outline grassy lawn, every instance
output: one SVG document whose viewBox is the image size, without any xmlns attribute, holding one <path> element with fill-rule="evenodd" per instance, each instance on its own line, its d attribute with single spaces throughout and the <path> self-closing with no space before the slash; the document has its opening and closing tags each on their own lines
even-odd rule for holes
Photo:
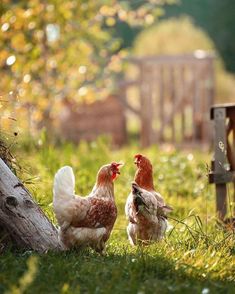
<svg viewBox="0 0 235 294">
<path fill-rule="evenodd" d="M 87 195 L 93 186 L 98 168 L 105 163 L 122 160 L 126 162 L 121 175 L 115 183 L 115 195 L 119 214 L 112 234 L 108 244 L 106 256 L 100 256 L 91 250 L 56 253 L 51 252 L 43 255 L 39 255 L 32 252 L 5 252 L 0 257 L 0 293 L 131 293 L 222 293 L 234 293 L 235 262 L 234 235 L 231 231 L 222 230 L 216 223 L 214 210 L 215 202 L 214 187 L 207 185 L 207 166 L 210 158 L 204 153 L 182 152 L 171 150 L 161 150 L 155 147 L 141 151 L 152 159 L 154 167 L 156 188 L 161 192 L 165 199 L 174 209 L 169 220 L 171 227 L 163 241 L 145 248 L 139 247 L 132 247 L 128 244 L 126 232 L 126 220 L 124 214 L 124 206 L 136 168 L 133 163 L 133 155 L 139 151 L 137 147 L 127 147 L 117 151 L 110 152 L 108 144 L 101 139 L 92 144 L 81 143 L 78 147 L 66 144 L 60 147 L 48 146 L 42 140 L 37 144 L 26 144 L 17 147 L 15 152 L 19 162 L 22 167 L 18 174 L 25 182 L 37 201 L 52 221 L 56 223 L 52 209 L 52 187 L 53 177 L 57 169 L 65 164 L 73 166 L 76 177 L 76 194 Z M 229 194 L 230 198 L 232 194 L 231 188 Z"/>
</svg>

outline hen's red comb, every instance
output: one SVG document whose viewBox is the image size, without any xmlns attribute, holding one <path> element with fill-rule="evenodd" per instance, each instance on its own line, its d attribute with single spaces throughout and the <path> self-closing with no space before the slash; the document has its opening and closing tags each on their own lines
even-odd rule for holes
<svg viewBox="0 0 235 294">
<path fill-rule="evenodd" d="M 133 157 L 139 159 L 143 157 L 143 155 L 139 154 L 137 154 Z"/>
</svg>

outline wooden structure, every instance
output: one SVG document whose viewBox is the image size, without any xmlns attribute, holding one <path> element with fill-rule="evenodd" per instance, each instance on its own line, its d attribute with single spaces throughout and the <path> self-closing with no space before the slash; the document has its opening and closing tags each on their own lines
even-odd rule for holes
<svg viewBox="0 0 235 294">
<path fill-rule="evenodd" d="M 223 220 L 227 212 L 227 183 L 232 182 L 234 183 L 234 189 L 235 187 L 235 104 L 224 104 L 220 105 L 216 105 L 211 108 L 211 119 L 214 120 L 214 159 L 212 162 L 212 171 L 209 175 L 209 183 L 215 183 L 216 187 L 216 210 L 219 218 Z M 235 205 L 235 188 L 234 190 L 233 201 Z M 230 140 L 230 134 L 232 134 L 232 140 Z M 235 211 L 232 212 L 235 214 Z"/>
<path fill-rule="evenodd" d="M 211 140 L 210 120 L 208 114 L 214 99 L 214 72 L 213 65 L 214 55 L 203 51 L 197 51 L 192 54 L 185 55 L 130 58 L 127 61 L 134 64 L 138 69 L 139 74 L 136 80 L 121 82 L 119 86 L 119 98 L 127 105 L 126 99 L 128 90 L 132 87 L 138 88 L 140 104 L 139 109 L 130 109 L 136 114 L 140 116 L 141 122 L 141 140 L 142 146 L 147 146 L 153 143 L 170 142 L 175 144 L 188 142 L 193 143 L 203 143 L 208 144 Z M 128 97 L 133 100 L 134 98 Z"/>
<path fill-rule="evenodd" d="M 107 99 L 94 102 L 89 104 L 86 103 L 82 104 L 78 104 L 64 99 L 64 106 L 62 111 L 59 117 L 59 127 L 61 134 L 65 139 L 70 140 L 74 142 L 78 142 L 81 140 L 92 141 L 96 139 L 99 135 L 107 135 L 111 137 L 113 144 L 119 146 L 125 143 L 127 138 L 126 129 L 125 109 L 118 99 L 114 96 L 109 96 Z"/>
<path fill-rule="evenodd" d="M 40 252 L 46 252 L 49 250 L 64 250 L 63 245 L 59 241 L 57 229 L 53 225 L 32 198 L 29 192 L 20 181 L 12 172 L 2 159 L 0 157 L 0 251 L 12 245 L 18 249 L 25 249 L 34 250 Z"/>
</svg>

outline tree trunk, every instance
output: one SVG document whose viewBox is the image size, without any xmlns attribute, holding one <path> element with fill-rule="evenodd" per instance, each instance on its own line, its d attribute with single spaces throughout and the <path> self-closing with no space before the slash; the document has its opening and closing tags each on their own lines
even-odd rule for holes
<svg viewBox="0 0 235 294">
<path fill-rule="evenodd" d="M 45 252 L 49 250 L 62 250 L 63 248 L 58 239 L 58 233 L 56 229 L 48 219 L 39 206 L 33 200 L 29 192 L 3 161 L 4 160 L 0 159 L 0 248 L 12 241 L 14 247 L 15 246 L 21 249 L 29 249 L 41 252 Z"/>
</svg>

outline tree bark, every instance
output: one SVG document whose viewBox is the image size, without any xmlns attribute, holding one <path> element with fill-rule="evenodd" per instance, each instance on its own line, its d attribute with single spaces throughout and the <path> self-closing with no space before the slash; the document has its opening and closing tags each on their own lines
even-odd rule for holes
<svg viewBox="0 0 235 294">
<path fill-rule="evenodd" d="M 7 244 L 12 243 L 13 246 L 22 249 L 34 250 L 41 253 L 50 250 L 62 250 L 63 246 L 59 243 L 58 233 L 56 229 L 46 216 L 38 205 L 33 200 L 29 192 L 20 181 L 12 172 L 1 158 L 0 160 L 0 248 Z"/>
</svg>

